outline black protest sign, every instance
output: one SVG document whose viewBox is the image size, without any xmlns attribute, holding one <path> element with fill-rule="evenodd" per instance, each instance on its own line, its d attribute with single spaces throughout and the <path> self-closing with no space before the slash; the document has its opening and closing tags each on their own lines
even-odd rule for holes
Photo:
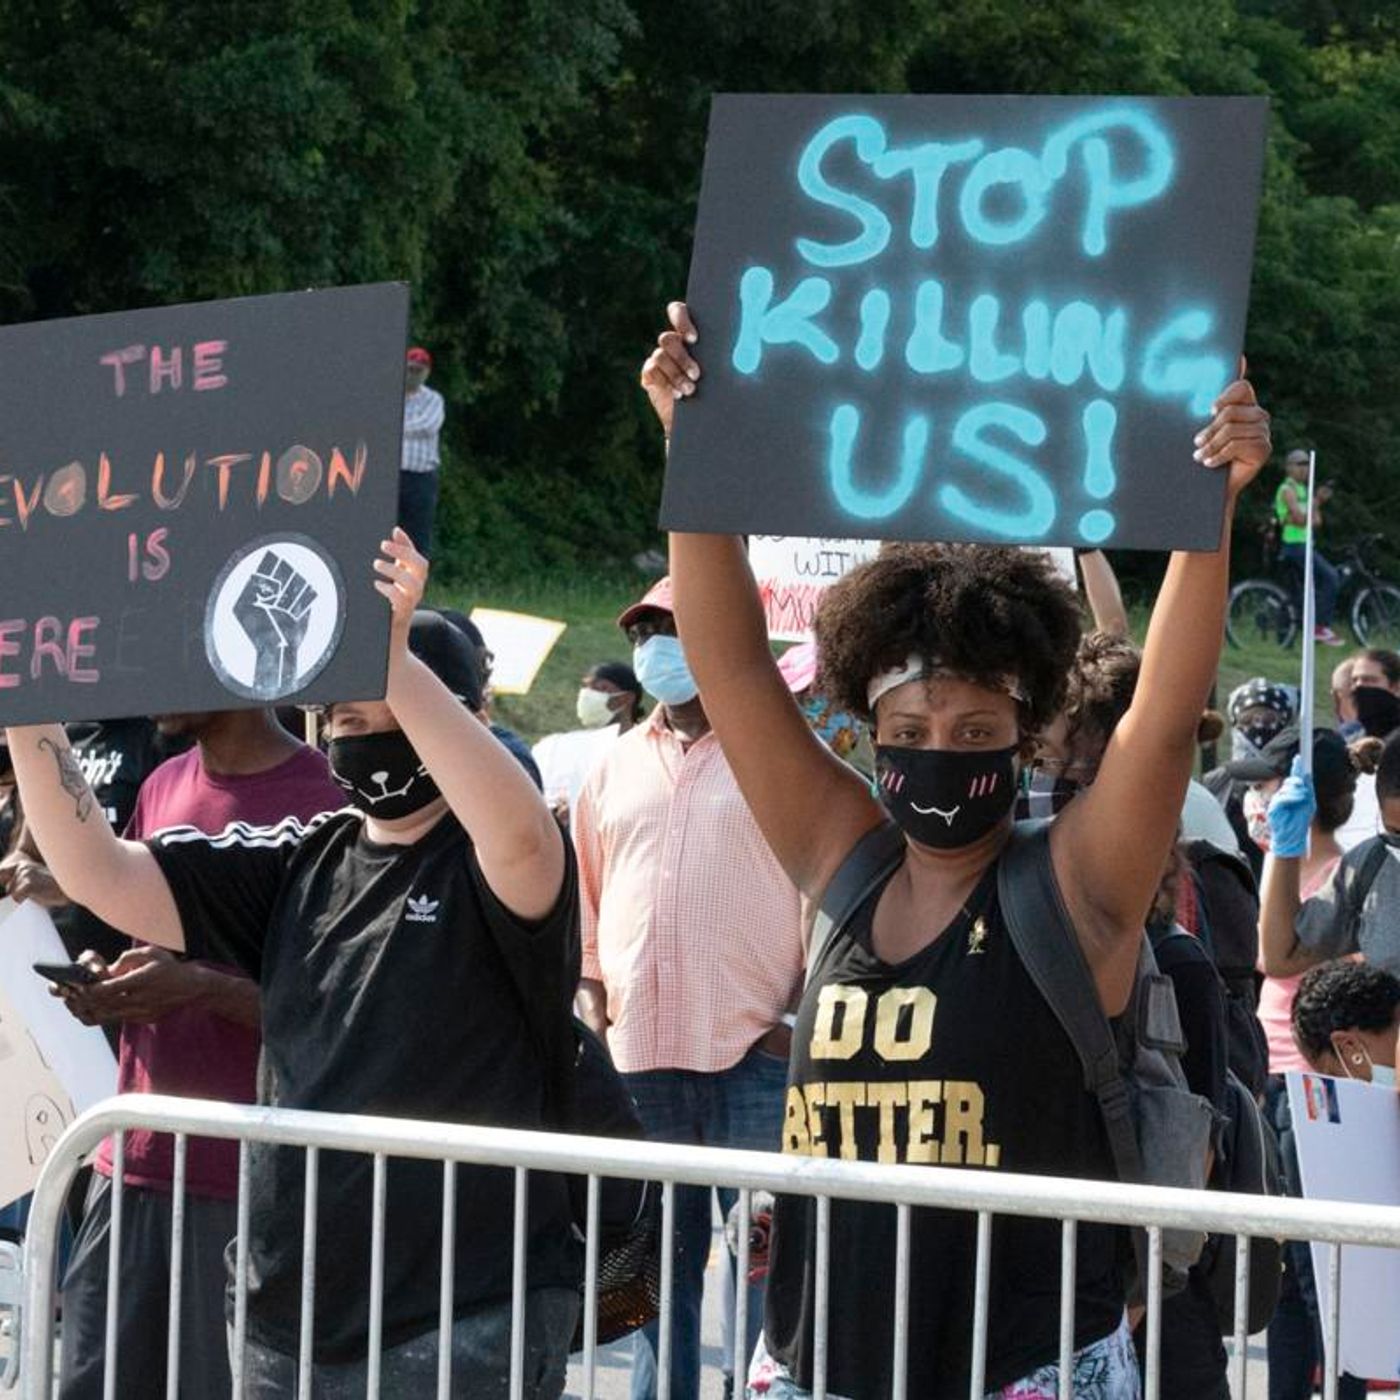
<svg viewBox="0 0 1400 1400">
<path fill-rule="evenodd" d="M 14 724 L 382 697 L 386 679 L 389 612 L 373 585 L 373 561 L 395 518 L 401 446 L 408 295 L 403 284 L 382 284 L 79 318 L 0 329 L 0 547 L 4 581 L 0 607 L 0 724 Z"/>
<path fill-rule="evenodd" d="M 1212 550 L 1220 538 L 1225 482 L 1193 461 L 1194 437 L 1235 372 L 1244 337 L 1267 109 L 1263 99 L 1203 98 L 721 96 L 714 99 L 688 293 L 704 375 L 698 394 L 678 407 L 669 458 L 661 523 L 677 530 Z"/>
</svg>

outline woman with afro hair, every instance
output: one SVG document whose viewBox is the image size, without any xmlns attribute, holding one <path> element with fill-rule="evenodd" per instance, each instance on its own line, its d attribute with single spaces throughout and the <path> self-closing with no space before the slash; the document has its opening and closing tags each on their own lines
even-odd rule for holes
<svg viewBox="0 0 1400 1400">
<path fill-rule="evenodd" d="M 876 745 L 878 793 L 820 745 L 787 692 L 770 652 L 757 591 L 739 538 L 676 533 L 670 544 L 678 626 L 712 726 L 765 837 L 795 884 L 814 905 L 866 834 L 892 820 L 904 835 L 904 860 L 828 944 L 806 988 L 794 1032 L 784 1133 L 788 1153 L 1109 1179 L 1115 1176 L 1101 1118 L 1072 1046 L 1012 947 L 996 899 L 996 863 L 1011 833 L 1014 796 L 1040 730 L 1061 707 L 1081 628 L 1077 598 L 1041 554 L 977 545 L 890 545 L 827 592 L 816 625 L 824 694 L 869 721 Z M 1205 469 L 1226 473 L 1227 505 L 1220 551 L 1172 556 L 1146 641 L 1137 696 L 1108 743 L 1095 782 L 1054 821 L 1049 839 L 1053 873 L 1106 1014 L 1118 1016 L 1131 996 L 1145 921 L 1176 834 L 1201 714 L 1216 671 L 1228 584 L 1230 527 L 1237 498 L 1269 457 L 1268 417 L 1242 379 L 1226 388 L 1190 449 Z M 895 1212 L 885 1206 L 832 1202 L 826 1383 L 829 1395 L 874 1400 L 892 1392 Z M 1057 1224 L 1004 1217 L 993 1227 L 985 1379 L 990 1394 L 1034 1400 L 1058 1394 L 1060 1255 Z M 966 1396 L 972 1359 L 975 1223 L 969 1215 L 924 1210 L 913 1223 L 907 1392 L 931 1400 Z M 815 1381 L 816 1203 L 792 1198 L 777 1205 L 763 1337 L 751 1373 L 753 1391 L 780 1400 L 807 1395 Z M 1112 1229 L 1079 1227 L 1073 1394 L 1098 1400 L 1137 1396 L 1138 1383 Z M 668 436 L 675 406 L 701 389 L 696 330 L 683 303 L 676 303 L 640 378 Z"/>
</svg>

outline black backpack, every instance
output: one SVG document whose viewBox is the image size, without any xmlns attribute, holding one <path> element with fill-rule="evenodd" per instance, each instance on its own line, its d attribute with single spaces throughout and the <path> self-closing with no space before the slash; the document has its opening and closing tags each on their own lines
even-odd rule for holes
<svg viewBox="0 0 1400 1400">
<path fill-rule="evenodd" d="M 1244 1073 L 1254 1074 L 1260 1059 L 1252 1036 L 1236 1022 L 1246 1017 L 1263 1044 L 1263 1066 L 1267 1072 L 1267 1044 L 1257 1018 L 1232 992 L 1216 968 L 1215 973 L 1225 1009 L 1227 1036 L 1226 1107 L 1209 1183 L 1211 1189 L 1269 1196 L 1283 1195 L 1280 1153 L 1275 1131 L 1263 1114 L 1258 1093 L 1246 1082 Z M 1271 1237 L 1250 1237 L 1250 1272 L 1247 1331 L 1252 1335 L 1269 1325 L 1278 1301 L 1282 1275 L 1282 1242 Z M 1224 1336 L 1234 1334 L 1236 1235 L 1209 1235 L 1196 1270 L 1213 1298 L 1217 1322 Z M 1154 926 L 1149 932 L 1155 949 L 1161 950 L 1174 939 L 1196 939 L 1178 925 Z M 1243 1054 L 1245 1062 L 1237 1067 L 1236 1054 Z"/>
</svg>

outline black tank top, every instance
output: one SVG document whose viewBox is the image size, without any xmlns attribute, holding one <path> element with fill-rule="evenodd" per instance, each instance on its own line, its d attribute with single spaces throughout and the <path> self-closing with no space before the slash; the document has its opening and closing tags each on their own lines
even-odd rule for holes
<svg viewBox="0 0 1400 1400">
<path fill-rule="evenodd" d="M 804 996 L 795 1031 L 784 1123 L 784 1151 L 795 1154 L 1105 1179 L 1116 1176 L 1097 1104 L 1084 1088 L 1081 1062 L 1016 954 L 997 905 L 994 865 L 957 918 L 933 943 L 900 965 L 886 964 L 871 951 L 871 928 L 878 890 L 830 945 Z M 892 1391 L 895 1207 L 833 1200 L 831 1211 L 828 1387 L 851 1400 L 884 1400 Z M 970 1372 L 975 1262 L 975 1215 L 917 1209 L 912 1224 L 908 1395 L 928 1400 L 965 1400 Z M 999 1216 L 993 1219 L 986 1380 L 989 1391 L 1019 1379 L 1058 1357 L 1061 1235 L 1058 1223 Z M 816 1202 L 791 1196 L 777 1201 L 766 1311 L 767 1346 L 805 1388 L 812 1384 Z M 1081 1224 L 1078 1233 L 1076 1346 L 1112 1333 L 1122 1315 L 1124 1300 L 1113 1228 Z"/>
</svg>

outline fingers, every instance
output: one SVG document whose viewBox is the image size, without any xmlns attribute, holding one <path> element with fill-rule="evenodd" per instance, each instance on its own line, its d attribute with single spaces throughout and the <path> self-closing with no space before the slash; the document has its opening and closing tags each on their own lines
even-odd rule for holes
<svg viewBox="0 0 1400 1400">
<path fill-rule="evenodd" d="M 1216 412 L 1227 406 L 1238 404 L 1256 404 L 1257 400 L 1254 388 L 1248 380 L 1242 378 L 1234 381 L 1227 386 L 1216 399 L 1212 409 Z"/>
<path fill-rule="evenodd" d="M 667 305 L 667 319 L 675 331 L 682 335 L 687 343 L 694 344 L 698 338 L 698 333 L 686 303 L 679 301 L 673 301 Z"/>
<path fill-rule="evenodd" d="M 1251 442 L 1269 443 L 1269 415 L 1262 409 L 1252 404 L 1239 404 L 1220 408 L 1209 425 L 1196 435 L 1195 459 L 1211 467 L 1241 454 L 1232 450 L 1232 444 L 1239 445 Z"/>
<path fill-rule="evenodd" d="M 80 964 L 86 967 L 96 975 L 105 978 L 109 972 L 109 966 L 101 955 L 92 950 L 86 950 L 76 959 Z"/>
</svg>

